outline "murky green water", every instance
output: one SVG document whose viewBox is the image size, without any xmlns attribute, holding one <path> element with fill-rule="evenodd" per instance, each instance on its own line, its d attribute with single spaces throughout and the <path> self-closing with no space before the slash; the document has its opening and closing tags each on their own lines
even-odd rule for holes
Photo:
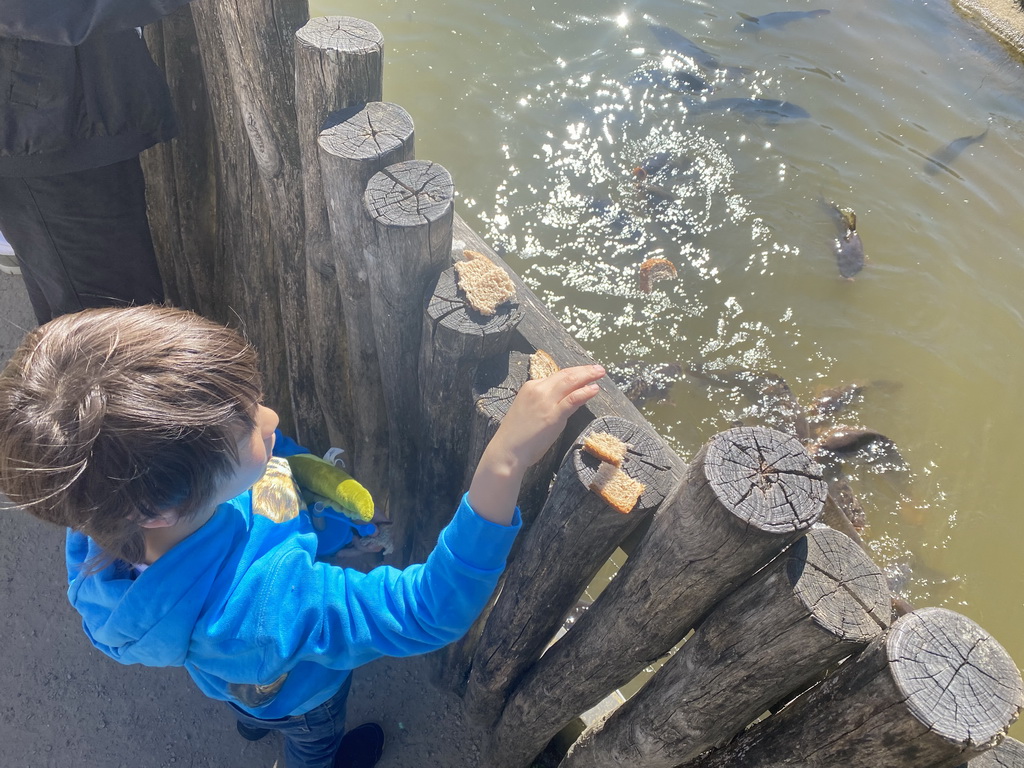
<svg viewBox="0 0 1024 768">
<path fill-rule="evenodd" d="M 1016 479 L 1024 460 L 1019 437 L 1024 418 L 1019 389 L 1024 383 L 1024 221 L 1019 212 L 1024 182 L 1024 68 L 988 36 L 957 17 L 947 1 L 875 0 L 841 4 L 752 0 L 741 6 L 656 0 L 620 5 L 601 0 L 484 4 L 459 0 L 319 1 L 312 11 L 356 16 L 374 22 L 385 36 L 385 98 L 406 107 L 417 125 L 417 156 L 442 163 L 455 176 L 460 213 L 487 235 L 596 358 L 620 370 L 635 361 L 776 372 L 807 407 L 820 390 L 852 381 L 867 384 L 862 396 L 830 422 L 869 427 L 893 439 L 905 466 L 858 457 L 843 464 L 868 515 L 867 537 L 880 564 L 913 571 L 905 592 L 913 603 L 959 609 L 993 633 L 1020 664 L 1024 658 L 1024 583 L 1019 554 L 1024 524 Z M 733 421 L 763 416 L 752 401 L 733 390 L 686 377 L 670 386 L 667 399 L 644 405 L 646 417 L 686 456 Z M 811 116 L 773 122 L 686 106 L 698 96 L 684 91 L 700 71 L 684 60 L 679 44 L 651 26 L 662 25 L 685 35 L 720 62 L 705 99 L 762 97 L 798 104 Z M 869 262 L 853 282 L 840 280 L 833 248 L 837 225 L 823 200 L 853 208 Z M 739 9 L 749 14 L 817 9 L 832 12 L 755 32 L 739 29 Z M 636 269 L 651 256 L 671 260 L 679 276 L 641 292 Z M 670 153 L 672 162 L 639 189 L 632 170 L 658 153 Z M 925 159 L 957 138 L 981 134 L 988 133 L 940 167 Z"/>
</svg>

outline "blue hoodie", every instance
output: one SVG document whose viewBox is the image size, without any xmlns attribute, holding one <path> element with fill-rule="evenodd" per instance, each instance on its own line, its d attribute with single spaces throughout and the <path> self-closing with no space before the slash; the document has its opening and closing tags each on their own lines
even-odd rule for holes
<svg viewBox="0 0 1024 768">
<path fill-rule="evenodd" d="M 96 647 L 120 663 L 185 667 L 206 696 L 231 702 L 259 718 L 274 719 L 306 712 L 333 696 L 354 668 L 382 656 L 408 656 L 432 651 L 462 637 L 492 594 L 521 521 L 517 510 L 512 526 L 496 525 L 476 515 L 465 497 L 426 562 L 401 569 L 381 566 L 366 574 L 314 560 L 318 540 L 303 515 L 280 524 L 253 512 L 251 490 L 219 506 L 210 521 L 133 578 L 130 566 L 119 561 L 92 575 L 83 575 L 83 564 L 99 553 L 96 544 L 85 535 L 69 530 L 66 550 L 70 601 L 82 616 L 85 633 Z"/>
</svg>

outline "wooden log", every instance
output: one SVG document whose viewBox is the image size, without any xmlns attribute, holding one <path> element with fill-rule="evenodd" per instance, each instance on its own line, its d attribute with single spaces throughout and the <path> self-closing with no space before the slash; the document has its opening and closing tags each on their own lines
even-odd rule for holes
<svg viewBox="0 0 1024 768">
<path fill-rule="evenodd" d="M 564 768 L 581 768 L 642 765 L 646 768 L 671 768 L 699 756 L 703 752 L 726 742 L 775 703 L 806 689 L 831 667 L 861 649 L 888 627 L 890 615 L 889 591 L 883 573 L 860 547 L 842 534 L 824 526 L 810 531 L 777 559 L 717 605 L 675 655 L 671 656 L 646 685 L 602 724 L 585 732 L 560 765 Z"/>
<path fill-rule="evenodd" d="M 610 417 L 596 419 L 582 434 L 563 461 L 542 512 L 527 535 L 516 559 L 511 563 L 503 586 L 475 652 L 465 697 L 468 712 L 481 722 L 493 723 L 501 711 L 507 694 L 526 669 L 535 662 L 583 591 L 620 542 L 636 525 L 652 514 L 678 479 L 649 426 Z M 593 432 L 609 432 L 632 446 L 623 465 L 623 472 L 646 486 L 634 509 L 626 515 L 615 510 L 589 488 L 601 463 L 581 449 L 583 440 Z"/>
<path fill-rule="evenodd" d="M 408 161 L 389 166 L 370 179 L 363 199 L 372 220 L 372 234 L 364 251 L 369 282 L 373 325 L 377 349 L 388 352 L 378 356 L 389 431 L 389 505 L 394 523 L 395 549 L 394 560 L 406 564 L 411 550 L 410 519 L 416 507 L 416 466 L 419 459 L 415 440 L 421 433 L 421 410 L 417 369 L 427 291 L 450 262 L 454 189 L 450 174 L 439 165 L 423 161 Z"/>
<path fill-rule="evenodd" d="M 520 305 L 514 298 L 497 307 L 494 315 L 484 315 L 471 307 L 459 286 L 454 265 L 440 275 L 429 297 L 420 350 L 419 377 L 423 419 L 418 487 L 423 490 L 413 531 L 413 560 L 424 560 L 434 547 L 441 529 L 450 519 L 466 486 L 463 482 L 469 447 L 469 415 L 473 409 L 473 383 L 481 362 L 499 353 L 507 353 L 512 333 L 522 316 Z"/>
<path fill-rule="evenodd" d="M 510 353 L 496 355 L 479 366 L 474 383 L 465 476 L 462 484 L 467 487 L 484 448 L 493 436 L 522 385 L 529 379 L 530 354 L 515 350 Z M 527 470 L 522 483 L 518 501 L 522 519 L 522 530 L 509 556 L 509 562 L 513 562 L 542 508 L 560 461 L 579 434 L 568 425 L 566 429 L 539 461 Z M 435 679 L 437 686 L 464 695 L 475 648 L 493 606 L 493 598 L 464 637 L 437 652 Z M 504 580 L 504 575 L 495 593 L 500 593 Z"/>
<path fill-rule="evenodd" d="M 922 608 L 903 616 L 861 653 L 841 666 L 836 673 L 778 713 L 753 726 L 727 746 L 687 764 L 688 768 L 719 768 L 741 765 L 747 768 L 782 766 L 873 768 L 880 766 L 928 766 L 932 768 L 951 768 L 972 760 L 1000 742 L 1024 705 L 1024 690 L 1019 672 L 1008 654 L 987 632 L 966 617 L 942 608 Z"/>
<path fill-rule="evenodd" d="M 383 74 L 383 38 L 374 25 L 351 17 L 334 16 L 313 18 L 296 32 L 295 57 L 295 91 L 305 226 L 305 312 L 310 356 L 304 362 L 312 374 L 314 389 L 324 422 L 309 438 L 309 447 L 319 454 L 331 446 L 345 446 L 349 470 L 367 485 L 356 464 L 373 466 L 371 457 L 362 455 L 364 446 L 349 429 L 356 420 L 352 394 L 356 384 L 379 393 L 379 372 L 352 365 L 347 333 L 348 319 L 339 291 L 335 261 L 351 256 L 337 251 L 331 237 L 317 139 L 329 115 L 343 109 L 380 100 Z M 361 198 L 367 180 L 380 166 L 367 175 L 351 198 L 350 218 L 362 221 Z M 386 433 L 382 430 L 372 444 L 385 451 Z M 405 155 L 393 161 L 408 159 Z"/>
<path fill-rule="evenodd" d="M 178 296 L 196 304 L 186 305 L 212 319 L 241 328 L 261 352 L 260 363 L 266 399 L 280 413 L 282 429 L 294 434 L 290 387 L 277 285 L 275 240 L 266 196 L 262 193 L 259 173 L 247 136 L 229 68 L 227 46 L 214 3 L 194 3 L 189 6 L 195 25 L 174 24 L 172 33 L 160 23 L 164 33 L 164 63 L 169 71 L 180 70 L 174 85 L 182 90 L 176 97 L 180 113 L 202 112 L 204 95 L 208 96 L 214 130 L 212 135 L 202 120 L 183 119 L 181 134 L 170 146 L 180 156 L 162 172 L 174 174 L 164 185 L 173 187 L 186 215 L 170 226 L 197 224 L 192 233 L 182 238 L 178 252 L 178 243 L 158 235 L 155 241 L 162 269 L 187 270 L 195 280 L 196 296 Z M 188 163 L 207 170 L 214 180 L 212 189 L 201 176 L 181 172 Z M 171 213 L 168 209 L 158 208 L 159 198 L 149 210 L 151 222 Z M 196 217 L 207 215 L 215 210 L 215 230 L 199 225 Z M 144 159 L 148 186 L 153 187 L 154 170 Z M 203 79 L 195 73 L 196 47 L 202 63 Z M 183 34 L 181 41 L 170 43 L 168 34 Z M 199 283 L 212 274 L 212 284 Z"/>
<path fill-rule="evenodd" d="M 328 203 L 334 258 L 321 263 L 321 268 L 331 275 L 337 286 L 337 299 L 346 330 L 347 359 L 337 374 L 344 380 L 342 397 L 348 402 L 343 410 L 351 413 L 345 444 L 351 456 L 351 473 L 372 492 L 379 505 L 387 506 L 389 467 L 388 419 L 375 336 L 365 251 L 374 233 L 363 199 L 369 179 L 390 165 L 411 160 L 414 154 L 414 128 L 408 113 L 397 105 L 371 101 L 361 109 L 332 116 L 333 124 L 322 132 L 319 139 L 324 188 Z"/>
<path fill-rule="evenodd" d="M 191 9 L 183 7 L 144 29 L 147 44 L 155 62 L 164 71 L 177 117 L 179 133 L 175 141 L 160 143 L 142 154 L 142 162 L 147 184 L 146 194 L 150 225 L 168 302 L 214 317 L 212 297 L 217 237 L 217 162 L 215 128 Z"/>
<path fill-rule="evenodd" d="M 194 3 L 198 29 L 204 26 L 214 29 L 223 52 L 221 61 L 232 97 L 232 119 L 241 123 L 265 202 L 270 247 L 248 253 L 247 257 L 260 266 L 248 269 L 266 283 L 267 272 L 278 278 L 270 294 L 236 308 L 244 319 L 267 310 L 268 300 L 279 304 L 283 338 L 280 346 L 261 346 L 261 355 L 286 361 L 296 439 L 311 445 L 325 443 L 323 420 L 311 376 L 305 375 L 312 355 L 305 311 L 305 215 L 303 211 L 301 165 L 295 103 L 295 32 L 309 20 L 308 9 L 304 0 L 264 1 L 247 3 Z"/>
<path fill-rule="evenodd" d="M 1024 768 L 1024 743 L 1008 736 L 995 747 L 972 759 L 960 768 Z"/>
<path fill-rule="evenodd" d="M 492 740 L 489 763 L 495 766 L 525 766 L 561 728 L 665 654 L 720 600 L 802 534 L 818 519 L 827 490 L 819 468 L 797 439 L 767 428 L 736 428 L 716 435 L 696 454 L 684 481 L 678 484 L 656 515 L 649 532 L 612 582 L 566 636 L 559 641 L 523 676 L 508 702 Z"/>
</svg>

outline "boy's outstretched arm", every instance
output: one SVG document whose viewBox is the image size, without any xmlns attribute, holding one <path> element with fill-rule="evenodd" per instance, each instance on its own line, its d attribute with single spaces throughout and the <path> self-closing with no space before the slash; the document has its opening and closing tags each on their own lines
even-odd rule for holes
<svg viewBox="0 0 1024 768">
<path fill-rule="evenodd" d="M 511 522 L 523 477 L 527 469 L 540 459 L 564 429 L 567 419 L 582 405 L 596 395 L 599 390 L 596 381 L 605 375 L 605 369 L 597 364 L 564 369 L 543 379 L 526 381 L 495 434 L 484 451 L 475 471 L 468 493 L 469 504 L 478 515 L 494 523 L 507 525 Z"/>
</svg>

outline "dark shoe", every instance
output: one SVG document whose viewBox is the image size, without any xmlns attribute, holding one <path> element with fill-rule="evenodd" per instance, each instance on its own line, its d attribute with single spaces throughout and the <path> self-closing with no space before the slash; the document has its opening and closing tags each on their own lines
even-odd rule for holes
<svg viewBox="0 0 1024 768">
<path fill-rule="evenodd" d="M 333 768 L 373 768 L 381 758 L 385 742 L 384 732 L 380 725 L 373 723 L 366 723 L 346 732 L 335 756 Z"/>
<path fill-rule="evenodd" d="M 257 741 L 263 738 L 270 732 L 269 729 L 257 728 L 248 726 L 239 721 L 236 720 L 236 728 L 239 734 L 245 739 L 249 741 Z"/>
</svg>

